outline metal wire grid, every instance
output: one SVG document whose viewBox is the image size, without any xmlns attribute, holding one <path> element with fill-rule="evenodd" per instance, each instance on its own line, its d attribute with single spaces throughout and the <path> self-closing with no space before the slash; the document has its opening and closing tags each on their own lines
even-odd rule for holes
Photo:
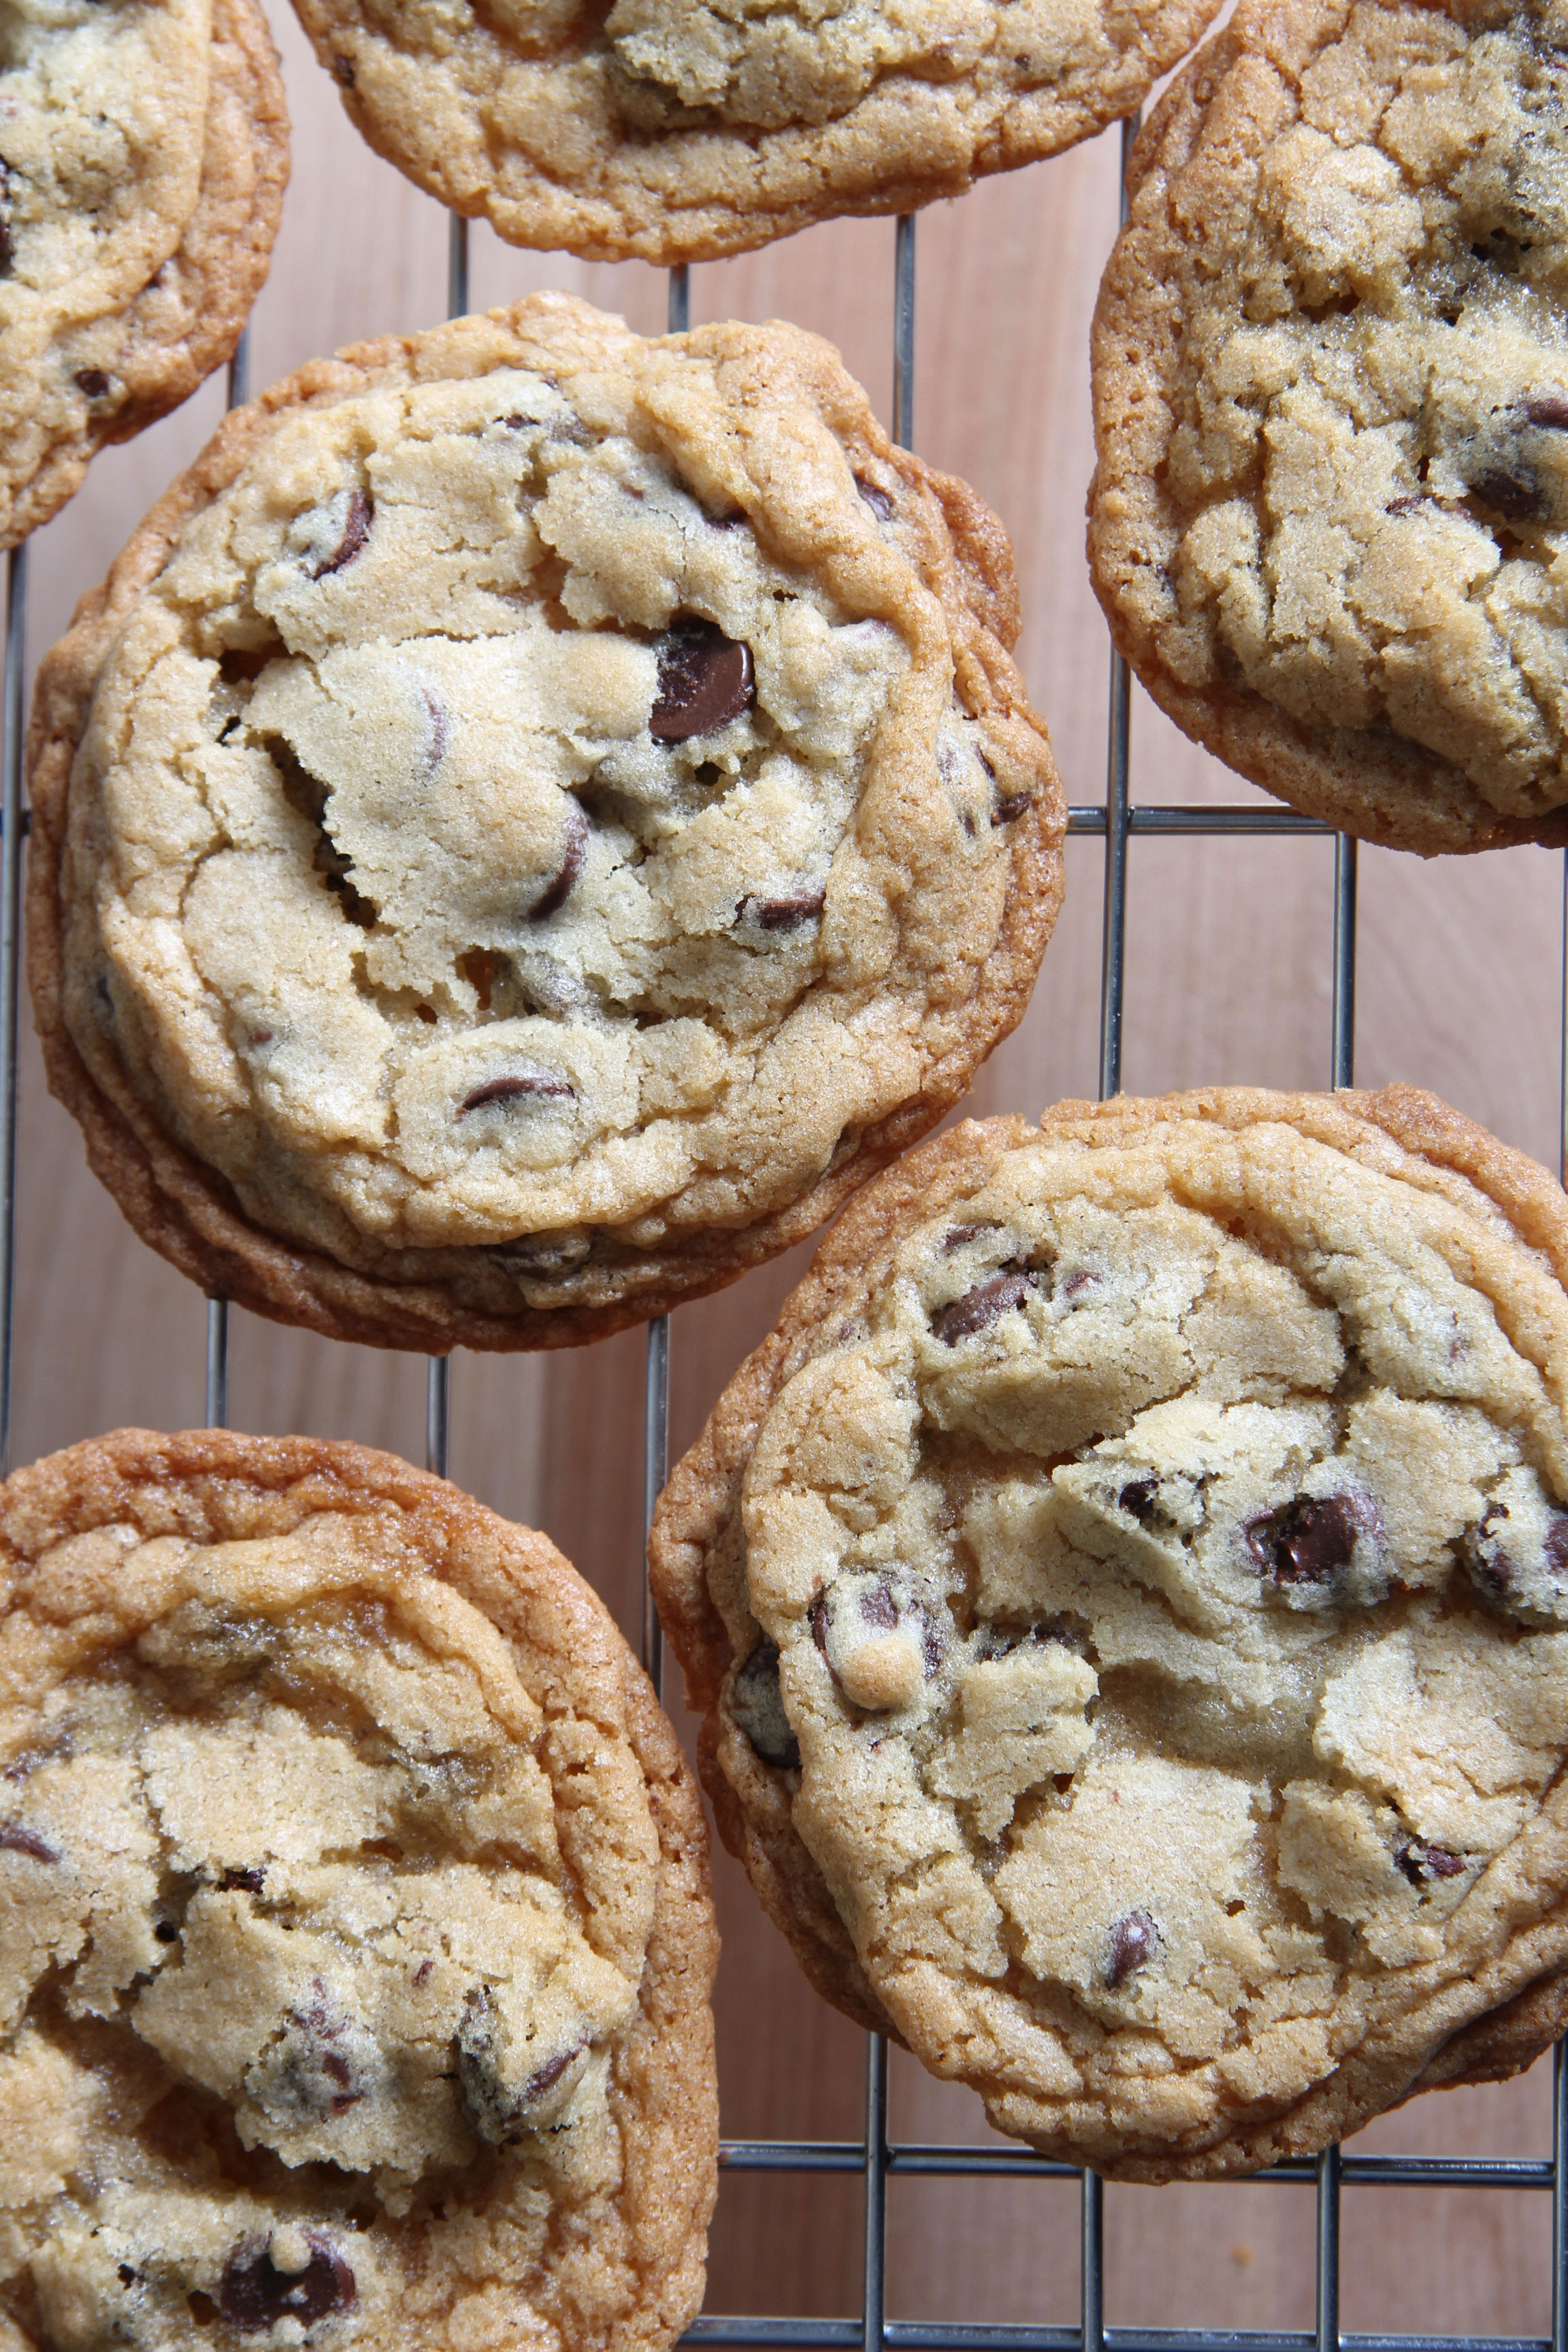
<svg viewBox="0 0 1568 2352">
<path fill-rule="evenodd" d="M 852 2317 L 701 2314 L 682 2346 L 831 2347 L 831 2352 L 1568 2352 L 1568 2042 L 1553 2052 L 1552 2153 L 1548 2159 L 1344 2156 L 1337 2146 L 1255 2176 L 1251 2185 L 1312 2186 L 1316 2216 L 1315 2326 L 1310 2332 L 1107 2327 L 1104 2317 L 1103 2183 L 1098 2176 L 1015 2146 L 896 2144 L 888 2139 L 888 2043 L 867 2035 L 864 2137 L 848 2141 L 723 2141 L 721 2171 L 860 2175 L 864 2183 L 862 2312 Z M 1341 2190 L 1355 2186 L 1540 2190 L 1552 2195 L 1552 2331 L 1549 2338 L 1350 2335 L 1339 2329 Z M 1078 2179 L 1081 2217 L 1079 2318 L 1076 2326 L 890 2319 L 887 2315 L 887 2188 L 891 2178 Z M 0 782 L 0 1472 L 10 1466 L 21 857 L 28 820 L 22 800 L 27 546 L 7 555 Z M 1129 804 L 1130 675 L 1124 659 L 1111 652 L 1106 801 L 1068 808 L 1068 833 L 1105 840 L 1099 1093 L 1103 1100 L 1121 1087 L 1128 845 L 1140 835 L 1330 835 L 1327 825 L 1279 806 Z M 1357 843 L 1334 834 L 1331 1046 L 1332 1085 L 1352 1084 L 1356 935 Z M 913 444 L 916 220 L 900 215 L 895 237 L 893 440 Z M 648 1324 L 645 1400 L 644 1532 L 668 1471 L 669 1326 L 667 1315 Z M 207 1304 L 205 1398 L 207 1426 L 227 1425 L 229 1302 L 213 1297 Z M 426 1465 L 446 1475 L 449 1423 L 448 1360 L 427 1358 Z M 1568 852 L 1564 857 L 1560 1171 L 1568 1181 Z M 449 216 L 447 316 L 468 310 L 468 223 Z M 641 1651 L 656 1688 L 662 1688 L 663 1636 L 644 1578 Z M 668 271 L 668 331 L 689 326 L 689 270 Z M 247 396 L 245 337 L 228 366 L 229 405 Z M 1138 122 L 1121 126 L 1122 166 Z"/>
</svg>

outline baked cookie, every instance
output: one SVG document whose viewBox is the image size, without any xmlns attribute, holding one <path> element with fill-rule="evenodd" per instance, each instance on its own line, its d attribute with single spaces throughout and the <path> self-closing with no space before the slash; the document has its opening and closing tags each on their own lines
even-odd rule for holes
<svg viewBox="0 0 1568 2352">
<path fill-rule="evenodd" d="M 905 1159 L 856 1201 L 665 1490 L 650 1546 L 657 1597 L 702 1723 L 702 1769 L 723 1835 L 826 1997 L 982 2094 L 993 2123 L 1053 2155 L 1136 2181 L 1238 2173 L 1324 2146 L 1421 2087 L 1516 2071 L 1568 2022 L 1568 1202 L 1544 1172 L 1424 1093 L 1397 1087 L 1328 1097 L 1224 1090 L 964 1124 Z"/>
<path fill-rule="evenodd" d="M 1047 740 L 1006 651 L 1017 629 L 1010 555 L 1001 527 L 967 488 L 891 447 L 829 347 L 788 327 L 727 326 L 649 342 L 567 297 L 551 296 L 308 368 L 236 416 L 150 517 L 41 672 L 33 723 L 30 973 L 52 1086 L 84 1124 L 93 1162 L 142 1234 L 209 1289 L 341 1337 L 413 1348 L 542 1346 L 593 1338 L 718 1284 L 814 1229 L 870 1171 L 938 1118 L 1025 1006 L 1060 897 L 1065 805 Z"/>
<path fill-rule="evenodd" d="M 0 1487 L 0 2339 L 11 2352 L 249 2346 L 668 2347 L 700 2303 L 718 2130 L 709 1994 L 716 1955 L 700 1807 L 672 1730 L 603 1607 L 552 1545 L 388 1455 L 320 1441 L 124 1431 L 45 1459 Z"/>
<path fill-rule="evenodd" d="M 466 0 L 295 0 L 298 11 L 354 123 L 375 150 L 447 205 L 487 219 L 511 244 L 674 264 L 743 252 L 831 216 L 901 213 L 963 192 L 975 178 L 1056 153 L 1131 110 L 1199 36 L 1217 0 L 857 0 L 827 13 L 798 0 L 763 10 L 740 0 L 617 0 L 606 10 L 578 0 L 510 0 L 501 8 Z"/>
<path fill-rule="evenodd" d="M 1115 638 L 1156 700 L 1186 732 L 1294 806 L 1376 842 L 1425 853 L 1568 839 L 1568 618 L 1559 551 L 1568 545 L 1568 6 L 1322 5 L 1317 0 L 1248 0 L 1166 96 L 1133 152 L 1131 214 L 1102 284 L 1093 338 L 1098 468 L 1090 496 L 1090 566 Z"/>
<path fill-rule="evenodd" d="M 92 454 L 108 442 L 127 439 L 186 398 L 232 352 L 266 272 L 288 172 L 288 123 L 276 56 L 261 7 L 247 0 L 7 0 L 0 68 L 0 546 L 12 547 L 48 519 L 79 485 Z"/>
</svg>

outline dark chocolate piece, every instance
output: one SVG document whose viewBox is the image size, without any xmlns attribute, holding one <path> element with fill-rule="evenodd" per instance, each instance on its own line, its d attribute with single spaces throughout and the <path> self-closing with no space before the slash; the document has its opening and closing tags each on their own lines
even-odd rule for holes
<svg viewBox="0 0 1568 2352">
<path fill-rule="evenodd" d="M 754 669 L 750 646 L 729 637 L 710 621 L 689 620 L 678 624 L 660 646 L 656 696 L 649 719 L 650 732 L 656 741 L 676 743 L 714 732 L 745 711 L 754 696 Z"/>
</svg>

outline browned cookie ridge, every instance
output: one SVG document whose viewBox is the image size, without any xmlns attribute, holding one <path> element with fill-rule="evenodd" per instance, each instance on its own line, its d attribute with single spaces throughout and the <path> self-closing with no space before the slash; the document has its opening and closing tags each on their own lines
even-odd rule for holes
<svg viewBox="0 0 1568 2352">
<path fill-rule="evenodd" d="M 308 368 L 236 415 L 151 516 L 41 670 L 32 730 L 29 973 L 51 1086 L 82 1122 L 92 1162 L 142 1234 L 210 1291 L 336 1336 L 412 1349 L 547 1347 L 591 1339 L 716 1286 L 817 1227 L 868 1173 L 936 1121 L 1023 1013 L 1060 900 L 1065 804 L 1047 739 L 1008 653 L 1018 625 L 1006 537 L 973 492 L 890 446 L 831 348 L 788 327 L 720 326 L 650 342 L 568 297 L 548 296 Z"/>
<path fill-rule="evenodd" d="M 910 1153 L 856 1200 L 665 1489 L 649 1543 L 655 1595 L 701 1721 L 700 1765 L 721 1832 L 825 1997 L 982 2095 L 992 2122 L 1054 2156 L 1133 2180 L 1223 2176 L 1320 2148 L 1425 2086 L 1507 2075 L 1540 2054 L 1568 2019 L 1568 1202 L 1550 1177 L 1427 1095 L 1400 1087 L 1319 1097 L 1235 1088 L 964 1124 Z"/>
<path fill-rule="evenodd" d="M 183 401 L 232 353 L 267 269 L 288 171 L 288 122 L 278 64 L 264 15 L 252 0 L 15 0 L 0 87 L 0 547 L 16 545 L 76 490 L 96 449 L 129 437 Z"/>
<path fill-rule="evenodd" d="M 388 1455 L 321 1441 L 123 1431 L 47 1458 L 0 1486 L 0 2337 L 17 2352 L 320 2347 L 325 2352 L 533 2342 L 559 2352 L 666 2352 L 700 2303 L 718 2142 L 710 1992 L 716 1956 L 701 1809 L 671 1727 L 603 1607 L 552 1545 Z"/>
<path fill-rule="evenodd" d="M 1229 25 L 1184 70 L 1143 131 L 1131 161 L 1130 215 L 1101 285 L 1092 341 L 1098 467 L 1089 499 L 1090 568 L 1117 643 L 1175 723 L 1256 782 L 1339 828 L 1422 855 L 1568 838 L 1568 615 L 1559 575 L 1568 524 L 1568 372 L 1566 362 L 1568 16 L 1552 0 L 1378 5 L 1359 0 L 1246 0 Z"/>
<path fill-rule="evenodd" d="M 438 199 L 521 246 L 668 263 L 720 258 L 837 215 L 902 213 L 964 191 L 975 178 L 1057 152 L 1135 109 L 1158 77 L 1184 55 L 1214 11 L 1214 0 L 851 0 L 827 12 L 791 0 L 759 10 L 736 0 L 617 0 L 610 8 L 535 0 L 490 10 L 463 0 L 295 0 L 300 15 L 354 123 L 374 147 Z"/>
</svg>

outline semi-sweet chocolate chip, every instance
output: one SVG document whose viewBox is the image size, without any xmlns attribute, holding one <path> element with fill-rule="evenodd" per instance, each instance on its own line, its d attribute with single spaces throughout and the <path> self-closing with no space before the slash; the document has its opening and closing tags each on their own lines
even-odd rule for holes
<svg viewBox="0 0 1568 2352">
<path fill-rule="evenodd" d="M 894 501 L 887 492 L 863 476 L 856 475 L 855 479 L 856 488 L 861 499 L 880 521 L 890 520 L 895 511 Z"/>
<path fill-rule="evenodd" d="M 750 646 L 731 638 L 710 622 L 692 620 L 679 624 L 659 648 L 657 692 L 648 724 L 656 741 L 677 743 L 716 731 L 746 710 L 754 695 L 754 668 Z"/>
<path fill-rule="evenodd" d="M 307 2328 L 331 2313 L 353 2309 L 358 2297 L 352 2266 L 326 2238 L 314 2231 L 305 2231 L 308 2260 L 298 2272 L 280 2268 L 274 2261 L 270 2243 L 252 2237 L 235 2248 L 226 2263 L 217 2300 L 223 2318 L 243 2334 L 269 2331 L 285 2318 L 293 2318 Z"/>
<path fill-rule="evenodd" d="M 1111 1926 L 1106 1970 L 1106 1981 L 1112 1990 L 1121 1987 L 1126 1979 L 1144 1968 L 1156 1953 L 1160 1939 L 1156 1926 L 1148 1911 L 1139 1908 L 1129 1913 Z"/>
<path fill-rule="evenodd" d="M 552 1074 L 535 1070 L 500 1076 L 474 1088 L 458 1106 L 457 1116 L 461 1118 L 472 1112 L 523 1097 L 542 1099 L 574 1098 L 574 1089 L 568 1082 Z"/>
<path fill-rule="evenodd" d="M 771 1637 L 763 1636 L 733 1675 L 729 1707 L 730 1715 L 762 1760 L 783 1769 L 799 1769 L 800 1747 L 784 1712 L 779 1676 L 779 1649 Z"/>
<path fill-rule="evenodd" d="M 342 530 L 336 546 L 310 570 L 309 575 L 312 580 L 319 581 L 343 569 L 361 553 L 369 537 L 374 520 L 374 503 L 363 490 L 356 487 L 350 494 Z"/>
<path fill-rule="evenodd" d="M 819 918 L 825 907 L 826 892 L 820 889 L 814 892 L 806 891 L 768 899 L 749 896 L 742 900 L 737 909 L 737 919 L 744 919 L 749 916 L 763 930 L 770 932 L 795 929 Z"/>
<path fill-rule="evenodd" d="M 584 811 L 574 799 L 569 803 L 564 849 L 561 866 L 537 899 L 527 908 L 530 922 L 541 922 L 554 914 L 564 903 L 582 867 L 589 837 L 589 827 Z"/>
<path fill-rule="evenodd" d="M 933 1319 L 934 1333 L 946 1345 L 952 1348 L 960 1339 L 984 1331 L 1004 1314 L 1022 1306 L 1031 1287 L 1028 1276 L 1023 1270 L 1004 1268 L 939 1310 Z"/>
<path fill-rule="evenodd" d="M 1324 1497 L 1299 1496 L 1289 1505 L 1249 1521 L 1245 1531 L 1247 1549 L 1268 1583 L 1278 1586 L 1331 1583 L 1352 1559 L 1358 1538 L 1381 1535 L 1381 1517 L 1369 1496 L 1343 1493 Z"/>
<path fill-rule="evenodd" d="M 1464 1874 L 1469 1866 L 1464 1854 L 1440 1844 L 1433 1844 L 1419 1839 L 1412 1839 L 1402 1844 L 1395 1853 L 1395 1864 L 1412 1885 L 1418 1886 Z"/>
<path fill-rule="evenodd" d="M 40 1834 L 16 1822 L 0 1823 L 0 1851 L 16 1852 L 47 1864 L 57 1864 L 62 1857 Z"/>
</svg>

